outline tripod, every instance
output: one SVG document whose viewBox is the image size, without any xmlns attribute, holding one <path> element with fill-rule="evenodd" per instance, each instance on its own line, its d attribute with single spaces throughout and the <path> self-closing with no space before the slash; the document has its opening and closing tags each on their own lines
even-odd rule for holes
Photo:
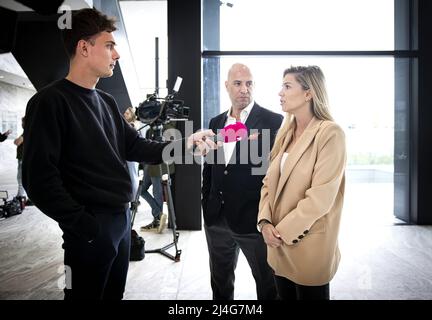
<svg viewBox="0 0 432 320">
<path fill-rule="evenodd" d="M 176 262 L 180 262 L 180 256 L 182 251 L 178 248 L 177 241 L 178 243 L 179 233 L 176 229 L 176 220 L 174 208 L 171 191 L 171 181 L 169 173 L 169 168 L 168 164 L 164 162 L 163 164 L 159 165 L 159 169 L 162 177 L 162 182 L 163 192 L 167 203 L 168 211 L 168 218 L 172 228 L 173 240 L 172 242 L 160 248 L 151 250 L 146 250 L 145 253 L 159 253 L 163 255 Z M 144 177 L 139 180 L 139 185 L 134 200 L 131 204 L 132 220 L 131 218 L 132 227 L 134 222 L 138 207 L 140 205 L 139 198 L 141 194 L 144 182 Z M 174 256 L 166 251 L 174 246 L 175 248 L 175 256 Z M 167 174 L 162 174 L 162 165 L 165 165 L 167 169 Z M 154 132 L 160 132 L 159 129 Z M 160 140 L 161 136 L 157 139 Z"/>
</svg>

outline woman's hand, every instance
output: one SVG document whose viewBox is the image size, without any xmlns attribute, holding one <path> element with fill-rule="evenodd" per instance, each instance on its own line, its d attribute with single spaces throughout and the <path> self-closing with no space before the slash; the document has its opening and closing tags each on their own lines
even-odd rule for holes
<svg viewBox="0 0 432 320">
<path fill-rule="evenodd" d="M 261 231 L 265 242 L 267 245 L 273 248 L 276 248 L 282 245 L 283 242 L 279 233 L 276 229 L 272 224 L 268 223 L 263 226 Z"/>
</svg>

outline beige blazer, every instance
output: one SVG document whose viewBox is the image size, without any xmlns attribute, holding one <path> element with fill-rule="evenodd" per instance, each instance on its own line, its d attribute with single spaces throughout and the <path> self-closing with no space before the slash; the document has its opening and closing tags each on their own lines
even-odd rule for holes
<svg viewBox="0 0 432 320">
<path fill-rule="evenodd" d="M 283 244 L 277 248 L 268 247 L 268 262 L 277 275 L 285 277 L 298 284 L 319 286 L 328 283 L 333 277 L 337 270 L 340 258 L 340 254 L 338 246 L 338 234 L 344 195 L 346 155 L 345 138 L 343 131 L 336 123 L 329 121 L 324 121 L 313 118 L 289 154 L 281 173 L 280 166 L 281 159 L 292 137 L 292 130 L 287 133 L 288 138 L 277 157 L 272 161 L 263 182 L 259 208 L 258 221 L 265 219 L 270 220 L 280 234 L 283 240 Z"/>
</svg>

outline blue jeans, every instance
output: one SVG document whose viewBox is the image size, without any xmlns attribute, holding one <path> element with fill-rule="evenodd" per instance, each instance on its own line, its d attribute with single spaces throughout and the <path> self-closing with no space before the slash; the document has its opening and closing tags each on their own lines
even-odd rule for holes
<svg viewBox="0 0 432 320">
<path fill-rule="evenodd" d="M 139 181 L 138 170 L 138 163 L 136 162 L 134 162 L 126 161 L 132 185 L 133 198 L 136 194 L 137 193 Z"/>
<path fill-rule="evenodd" d="M 154 218 L 159 219 L 163 208 L 163 193 L 161 181 L 161 177 L 151 177 L 148 172 L 148 167 L 146 164 L 144 167 L 144 175 L 143 184 L 142 188 L 141 195 L 147 202 L 150 206 L 152 210 L 152 214 Z M 150 185 L 153 185 L 153 197 L 148 191 Z"/>
<path fill-rule="evenodd" d="M 18 160 L 17 178 L 18 186 L 17 196 L 22 197 L 27 197 L 27 195 L 25 189 L 23 188 L 22 181 L 22 160 Z"/>
</svg>

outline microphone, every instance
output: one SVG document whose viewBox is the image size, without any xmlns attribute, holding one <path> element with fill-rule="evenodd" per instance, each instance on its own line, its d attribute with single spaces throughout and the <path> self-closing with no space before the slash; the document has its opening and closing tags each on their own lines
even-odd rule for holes
<svg viewBox="0 0 432 320">
<path fill-rule="evenodd" d="M 225 126 L 222 130 L 221 128 L 220 132 L 216 135 L 221 137 L 220 141 L 225 142 L 223 143 L 235 142 L 239 141 L 245 138 L 247 138 L 248 134 L 247 128 L 245 124 L 241 122 L 237 121 L 239 122 Z"/>
<path fill-rule="evenodd" d="M 207 139 L 211 140 L 219 146 L 221 146 L 218 142 L 227 143 L 232 142 L 236 142 L 240 141 L 244 139 L 249 140 L 257 140 L 260 133 L 256 132 L 248 136 L 248 132 L 247 128 L 245 124 L 241 122 L 237 122 L 226 126 L 222 129 L 216 135 L 211 137 L 207 136 L 202 138 L 203 142 Z M 203 155 L 201 150 L 196 154 L 195 150 L 191 152 L 195 155 Z"/>
</svg>

